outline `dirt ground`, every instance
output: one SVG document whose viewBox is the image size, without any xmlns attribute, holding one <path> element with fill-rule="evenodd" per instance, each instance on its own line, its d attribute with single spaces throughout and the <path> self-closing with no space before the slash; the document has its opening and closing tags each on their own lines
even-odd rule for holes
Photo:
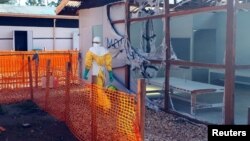
<svg viewBox="0 0 250 141">
<path fill-rule="evenodd" d="M 24 101 L 26 102 L 22 102 L 14 104 L 6 105 L 1 105 L 2 109 L 0 112 L 0 127 L 2 127 L 6 130 L 0 133 L 0 141 L 77 141 L 77 140 L 71 133 L 64 123 L 55 119 L 47 113 L 41 110 L 40 109 L 37 105 L 30 101 Z"/>
</svg>

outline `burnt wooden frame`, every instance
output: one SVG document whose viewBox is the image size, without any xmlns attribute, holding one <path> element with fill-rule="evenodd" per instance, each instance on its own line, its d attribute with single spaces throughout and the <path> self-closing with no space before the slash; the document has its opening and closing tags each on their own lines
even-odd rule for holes
<svg viewBox="0 0 250 141">
<path fill-rule="evenodd" d="M 185 10 L 174 12 L 170 12 L 170 8 L 169 1 L 165 0 L 165 13 L 163 14 L 145 17 L 139 18 L 129 18 L 129 12 L 130 11 L 126 10 L 126 19 L 116 20 L 111 23 L 114 24 L 124 23 L 128 25 L 127 30 L 129 30 L 129 23 L 132 22 L 141 21 L 149 19 L 165 18 L 165 27 L 166 31 L 165 36 L 165 42 L 167 46 L 170 46 L 170 18 L 172 17 L 192 14 L 204 12 L 215 11 L 221 11 L 223 10 L 227 12 L 226 46 L 226 60 L 225 64 L 215 64 L 201 63 L 186 61 L 174 60 L 170 60 L 170 51 L 168 48 L 166 51 L 166 66 L 165 96 L 164 109 L 169 112 L 179 114 L 178 112 L 171 110 L 169 105 L 170 99 L 169 90 L 169 86 L 170 66 L 173 65 L 191 67 L 208 68 L 221 69 L 225 69 L 225 82 L 224 105 L 224 124 L 234 124 L 234 92 L 235 88 L 234 84 L 235 76 L 235 69 L 250 69 L 250 65 L 235 65 L 235 47 L 236 13 L 236 9 L 250 9 L 250 3 L 239 4 L 237 0 L 228 0 L 227 5 L 219 6 L 215 6 L 199 8 L 189 10 Z M 152 60 L 153 63 L 161 63 L 160 61 L 156 60 Z M 129 3 L 125 5 L 125 9 L 129 9 Z"/>
</svg>

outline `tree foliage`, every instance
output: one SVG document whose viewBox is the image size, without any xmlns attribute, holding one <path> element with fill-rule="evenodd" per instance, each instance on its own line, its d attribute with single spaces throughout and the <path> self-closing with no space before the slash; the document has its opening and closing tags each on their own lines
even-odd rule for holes
<svg viewBox="0 0 250 141">
<path fill-rule="evenodd" d="M 11 4 L 16 2 L 16 0 L 0 0 L 0 4 Z"/>
<path fill-rule="evenodd" d="M 58 0 L 50 1 L 46 6 L 46 2 L 48 2 L 48 0 L 26 0 L 25 5 L 30 6 L 44 6 L 57 7 L 60 3 L 62 0 Z M 0 0 L 0 4 L 17 4 L 21 1 L 18 0 Z"/>
<path fill-rule="evenodd" d="M 26 5 L 33 6 L 45 6 L 44 0 L 27 0 Z"/>
</svg>

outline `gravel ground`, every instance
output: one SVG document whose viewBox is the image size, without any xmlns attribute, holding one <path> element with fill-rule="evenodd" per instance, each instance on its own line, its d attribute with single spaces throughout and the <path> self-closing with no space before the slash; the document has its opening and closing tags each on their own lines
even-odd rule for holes
<svg viewBox="0 0 250 141">
<path fill-rule="evenodd" d="M 147 109 L 146 111 L 145 132 L 145 141 L 207 141 L 207 126 L 202 124 L 198 124 L 190 121 L 184 118 L 163 112 L 157 112 Z"/>
</svg>

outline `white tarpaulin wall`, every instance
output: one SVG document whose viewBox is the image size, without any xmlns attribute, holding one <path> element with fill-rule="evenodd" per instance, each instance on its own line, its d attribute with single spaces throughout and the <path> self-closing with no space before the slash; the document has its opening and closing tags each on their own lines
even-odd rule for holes
<svg viewBox="0 0 250 141">
<path fill-rule="evenodd" d="M 93 35 L 92 31 L 93 27 L 97 26 L 98 25 L 102 25 L 102 33 L 103 37 L 101 37 L 103 42 L 103 46 L 108 48 L 111 53 L 112 53 L 113 59 L 113 64 L 114 66 L 118 65 L 116 62 L 119 62 L 119 67 L 120 66 L 125 64 L 126 62 L 126 54 L 124 49 L 124 45 L 125 41 L 123 37 L 124 36 L 125 26 L 124 24 L 117 24 L 115 28 L 116 29 L 118 30 L 119 35 L 115 32 L 111 25 L 107 15 L 108 11 L 107 10 L 107 6 L 102 6 L 104 7 L 100 7 L 88 9 L 83 9 L 79 11 L 80 19 L 80 49 L 84 55 L 87 51 L 92 45 L 92 39 L 94 35 Z M 112 21 L 120 19 L 124 19 L 125 15 L 124 6 L 124 4 L 118 4 L 120 5 L 111 6 L 109 14 L 110 13 L 111 13 L 110 18 Z"/>
<path fill-rule="evenodd" d="M 92 45 L 93 32 L 93 28 L 102 25 L 102 34 L 103 46 L 108 48 L 111 53 L 113 57 L 113 67 L 123 66 L 128 63 L 130 63 L 132 67 L 131 68 L 135 66 L 139 67 L 145 59 L 145 57 L 136 52 L 133 48 L 124 45 L 127 45 L 127 41 L 125 37 L 125 24 L 119 23 L 120 24 L 111 25 L 112 21 L 125 19 L 125 4 L 116 4 L 109 7 L 109 5 L 101 7 L 87 9 L 83 9 L 79 11 L 80 25 L 79 24 L 80 32 L 80 49 L 84 57 L 88 50 Z M 118 77 L 119 83 L 117 84 L 118 88 L 122 88 L 118 86 L 124 83 L 125 79 L 124 70 L 119 71 L 114 73 L 120 75 L 114 75 Z M 147 105 L 150 107 L 154 107 L 149 103 L 151 103 L 147 98 Z M 136 88 L 136 84 L 132 85 Z"/>
<path fill-rule="evenodd" d="M 109 50 L 113 57 L 113 65 L 116 66 L 121 66 L 126 64 L 126 54 L 125 45 L 126 41 L 124 37 L 125 35 L 125 24 L 121 23 L 122 24 L 111 24 L 112 21 L 120 20 L 124 20 L 125 18 L 125 5 L 123 4 L 116 4 L 116 5 L 109 6 L 111 5 L 104 6 L 103 15 L 103 40 L 104 46 L 106 46 Z"/>
<path fill-rule="evenodd" d="M 124 19 L 125 15 L 124 6 L 124 4 L 118 4 L 120 5 L 111 6 L 110 10 L 108 13 L 107 8 L 107 6 L 100 7 L 87 9 L 83 9 L 79 11 L 79 16 L 80 20 L 79 24 L 80 32 L 80 49 L 84 57 L 88 50 L 92 45 L 92 41 L 94 34 L 95 30 L 92 30 L 96 27 L 103 27 L 97 30 L 103 30 L 97 32 L 102 34 L 98 35 L 99 36 L 103 35 L 102 36 L 103 46 L 108 48 L 113 57 L 113 67 L 124 66 L 126 63 L 126 52 L 124 48 L 124 45 L 125 41 L 123 37 L 124 36 L 125 26 L 124 24 L 119 24 L 116 28 L 121 35 L 118 35 L 111 26 L 110 21 L 111 19 L 112 21 L 120 19 Z M 123 75 L 119 75 L 121 81 L 124 82 L 125 79 Z M 109 13 L 113 13 L 110 16 L 110 20 L 109 19 L 107 15 Z M 124 72 L 119 72 L 119 74 L 124 74 Z"/>
</svg>

